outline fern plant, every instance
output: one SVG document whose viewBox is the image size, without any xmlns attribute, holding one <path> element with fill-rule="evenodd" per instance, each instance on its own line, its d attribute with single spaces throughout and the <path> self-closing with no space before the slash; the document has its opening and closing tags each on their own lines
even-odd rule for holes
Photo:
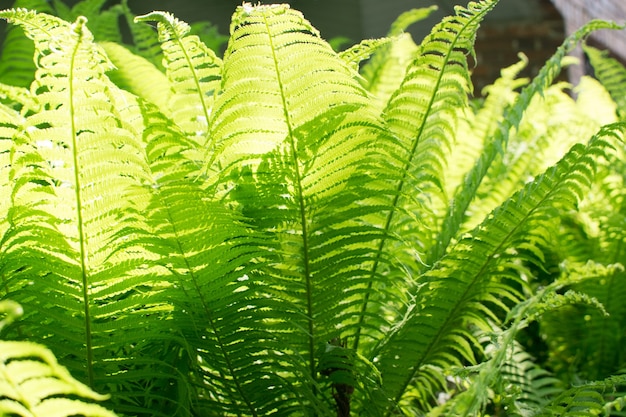
<svg viewBox="0 0 626 417">
<path fill-rule="evenodd" d="M 613 366 L 601 374 L 585 374 L 586 384 L 564 376 L 557 346 L 564 338 L 545 339 L 550 350 L 547 361 L 536 359 L 522 336 L 533 322 L 546 333 L 569 308 L 594 309 L 593 325 L 605 325 L 604 312 L 622 324 L 621 308 L 598 294 L 596 275 L 584 273 L 582 260 L 554 250 L 556 235 L 575 253 L 580 244 L 599 267 L 621 274 L 619 226 L 596 206 L 605 198 L 621 204 L 625 126 L 615 117 L 615 105 L 601 85 L 585 79 L 576 102 L 552 84 L 568 51 L 593 30 L 619 27 L 607 22 L 592 22 L 567 39 L 533 81 L 515 79 L 525 60 L 504 71 L 476 112 L 468 97 L 473 91 L 467 62 L 481 21 L 497 5 L 497 0 L 471 2 L 437 25 L 418 46 L 402 30 L 423 17 L 433 9 L 417 10 L 401 16 L 385 39 L 365 41 L 338 54 L 300 13 L 285 5 L 241 5 L 233 15 L 227 49 L 222 59 L 184 22 L 163 11 L 136 17 L 135 48 L 123 46 L 116 34 L 117 16 L 133 17 L 125 4 L 101 14 L 102 1 L 85 0 L 73 12 L 59 8 L 63 18 L 22 8 L 1 11 L 0 16 L 22 29 L 35 46 L 34 74 L 27 88 L 20 82 L 0 85 L 0 211 L 0 292 L 4 305 L 21 305 L 25 315 L 4 329 L 9 364 L 36 359 L 29 367 L 52 373 L 53 399 L 74 394 L 101 400 L 93 391 L 107 393 L 106 407 L 128 416 L 403 415 L 476 415 L 505 410 L 512 415 L 561 415 L 566 408 L 588 415 L 618 407 L 624 380 Z M 580 220 L 595 219 L 598 238 L 579 243 L 573 235 L 592 226 Z M 578 271 L 545 276 L 564 259 Z M 23 404 L 5 385 L 0 385 L 0 401 Z M 83 386 L 70 379 L 40 344 L 45 344 Z M 89 414 L 84 402 L 67 406 L 69 415 Z M 5 381 L 24 381 L 19 367 L 10 367 Z M 606 109 L 602 118 L 583 117 L 591 107 Z M 599 256 L 606 248 L 616 248 L 611 260 Z M 540 118 L 564 111 L 571 118 Z M 593 329 L 592 340 L 611 336 Z M 8 48 L 4 60 L 22 52 Z M 605 107 L 588 104 L 597 95 Z"/>
</svg>

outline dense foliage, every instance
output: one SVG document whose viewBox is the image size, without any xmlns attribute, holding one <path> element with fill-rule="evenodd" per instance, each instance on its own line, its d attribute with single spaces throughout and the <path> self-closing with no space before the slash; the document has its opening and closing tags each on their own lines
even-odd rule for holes
<svg viewBox="0 0 626 417">
<path fill-rule="evenodd" d="M 134 18 L 125 3 L 101 11 L 103 1 L 85 0 L 72 10 L 34 0 L 0 13 L 12 26 L 3 50 L 0 82 L 0 414 L 5 416 L 153 416 L 292 416 L 491 415 L 522 416 L 619 415 L 626 398 L 626 304 L 625 257 L 626 223 L 625 108 L 626 69 L 600 51 L 585 47 L 600 81 L 585 77 L 570 96 L 568 84 L 553 84 L 567 53 L 593 30 L 619 27 L 594 20 L 567 39 L 533 81 L 516 77 L 527 61 L 523 56 L 485 91 L 485 100 L 473 101 L 468 59 L 481 21 L 499 1 L 472 2 L 438 24 L 419 46 L 403 30 L 433 9 L 419 9 L 401 16 L 385 39 L 365 41 L 337 54 L 300 13 L 284 5 L 239 6 L 233 16 L 226 52 L 221 59 L 187 24 L 162 11 Z M 120 16 L 131 22 L 132 44 L 127 46 L 119 33 Z"/>
</svg>

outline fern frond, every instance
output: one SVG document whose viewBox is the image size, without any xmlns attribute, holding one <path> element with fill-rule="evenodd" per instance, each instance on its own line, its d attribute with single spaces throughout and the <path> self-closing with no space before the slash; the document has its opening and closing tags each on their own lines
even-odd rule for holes
<svg viewBox="0 0 626 417">
<path fill-rule="evenodd" d="M 363 217 L 375 210 L 363 185 L 366 179 L 359 175 L 360 166 L 367 164 L 376 139 L 385 134 L 375 111 L 369 106 L 367 92 L 356 82 L 357 74 L 332 49 L 300 14 L 283 5 L 253 7 L 245 4 L 233 17 L 231 42 L 225 56 L 222 89 L 214 105 L 211 133 L 218 146 L 210 171 L 230 175 L 214 179 L 231 192 L 226 195 L 249 219 L 265 252 L 259 259 L 262 285 L 257 289 L 272 298 L 273 334 L 280 345 L 288 346 L 299 377 L 320 394 L 318 399 L 305 398 L 309 407 L 332 408 L 331 387 L 318 379 L 317 356 L 332 339 L 340 339 L 354 333 L 358 299 L 364 288 L 365 272 L 370 246 L 381 233 L 364 222 Z"/>
<path fill-rule="evenodd" d="M 537 415 L 539 417 L 562 416 L 568 415 L 585 416 L 591 417 L 604 414 L 604 410 L 605 405 L 611 403 L 610 397 L 615 393 L 617 389 L 622 388 L 626 383 L 626 375 L 616 375 L 602 380 L 585 383 L 569 389 L 558 396 Z"/>
<path fill-rule="evenodd" d="M 394 322 L 402 315 L 391 318 L 404 308 L 403 304 L 408 302 L 406 288 L 416 285 L 415 277 L 424 269 L 420 256 L 432 245 L 431 232 L 437 229 L 438 213 L 446 198 L 444 188 L 444 169 L 449 148 L 453 140 L 457 115 L 466 105 L 470 84 L 466 58 L 473 48 L 473 40 L 480 21 L 495 5 L 497 0 L 478 3 L 470 3 L 469 9 L 457 8 L 457 16 L 444 19 L 423 42 L 415 60 L 410 66 L 400 86 L 392 96 L 383 114 L 389 130 L 396 138 L 392 141 L 380 141 L 381 153 L 379 157 L 381 166 L 376 174 L 382 178 L 380 189 L 371 193 L 380 198 L 379 204 L 387 207 L 381 219 L 376 219 L 383 228 L 385 238 L 378 242 L 371 270 L 372 281 L 379 274 L 392 276 L 391 280 L 401 282 L 396 293 L 377 288 L 362 300 L 362 326 L 370 318 L 383 316 Z M 353 343 L 356 349 L 360 342 L 360 332 Z M 394 240 L 401 235 L 402 241 Z M 399 173 L 395 177 L 388 173 Z"/>
<path fill-rule="evenodd" d="M 448 197 L 452 199 L 456 190 L 462 182 L 464 176 L 471 169 L 486 145 L 493 136 L 498 127 L 504 109 L 514 101 L 518 94 L 516 90 L 528 83 L 528 79 L 517 79 L 518 74 L 528 64 L 528 60 L 524 55 L 520 55 L 520 61 L 501 71 L 501 76 L 491 85 L 484 88 L 483 93 L 486 97 L 477 111 L 469 107 L 465 109 L 464 116 L 459 119 L 455 143 L 449 160 L 454 161 L 454 166 L 449 166 L 446 178 L 446 185 Z"/>
<path fill-rule="evenodd" d="M 486 218 L 482 224 L 461 239 L 437 265 L 421 277 L 422 286 L 418 288 L 404 318 L 380 345 L 374 355 L 383 375 L 384 387 L 397 401 L 401 400 L 407 386 L 414 384 L 421 388 L 423 397 L 419 401 L 425 401 L 431 388 L 441 383 L 440 367 L 459 364 L 460 358 L 472 359 L 471 346 L 475 341 L 467 326 L 488 327 L 487 318 L 497 321 L 492 305 L 507 308 L 503 300 L 518 298 L 513 284 L 518 280 L 515 266 L 511 257 L 531 259 L 541 255 L 539 248 L 545 244 L 551 232 L 546 228 L 554 207 L 573 204 L 583 197 L 585 189 L 589 187 L 596 168 L 596 160 L 606 154 L 616 139 L 621 137 L 623 125 L 605 127 L 585 146 L 577 145 L 557 164 L 518 192 Z M 530 251 L 531 255 L 524 255 L 524 251 Z"/>
<path fill-rule="evenodd" d="M 142 144 L 120 114 L 119 91 L 104 75 L 112 66 L 102 51 L 93 41 L 83 18 L 72 24 L 51 16 L 23 10 L 10 10 L 0 15 L 24 27 L 26 34 L 35 41 L 38 68 L 31 92 L 43 110 L 27 117 L 17 138 L 19 147 L 12 155 L 12 178 L 18 179 L 12 191 L 8 218 L 10 227 L 3 240 L 4 270 L 9 275 L 5 283 L 9 296 L 24 305 L 28 312 L 20 324 L 19 334 L 34 340 L 45 340 L 46 345 L 62 353 L 61 362 L 91 386 L 105 387 L 110 380 L 129 381 L 127 387 L 151 379 L 151 385 L 129 390 L 115 397 L 122 404 L 140 403 L 147 409 L 154 405 L 156 413 L 167 414 L 173 400 L 163 397 L 160 390 L 176 385 L 179 375 L 173 374 L 155 352 L 155 340 L 167 339 L 166 317 L 171 309 L 159 295 L 169 284 L 162 281 L 149 261 L 152 255 L 144 248 L 128 243 L 142 239 L 149 243 L 149 227 L 140 215 L 149 196 L 142 185 L 150 183 Z M 150 326 L 145 325 L 149 317 L 162 317 Z M 50 336 L 50 327 L 60 330 Z"/>
<path fill-rule="evenodd" d="M 299 382 L 306 381 L 306 370 L 284 360 L 292 353 L 291 348 L 273 332 L 282 333 L 280 314 L 276 312 L 279 302 L 266 292 L 266 278 L 257 271 L 254 260 L 263 257 L 262 245 L 240 215 L 222 202 L 213 198 L 215 191 L 198 180 L 204 167 L 195 143 L 187 138 L 172 121 L 166 118 L 150 103 L 141 104 L 147 154 L 154 179 L 151 203 L 146 209 L 156 240 L 151 243 L 152 251 L 160 256 L 158 264 L 167 266 L 159 273 L 174 284 L 168 291 L 168 298 L 174 309 L 170 324 L 183 339 L 171 348 L 181 353 L 173 355 L 178 364 L 188 370 L 192 385 L 199 391 L 190 407 L 204 415 L 220 415 L 229 414 L 258 416 L 270 414 L 276 407 L 303 411 L 308 405 L 315 409 L 314 401 L 307 398 L 307 393 L 294 387 L 289 375 L 300 375 Z M 269 389 L 274 395 L 266 395 Z"/>
<path fill-rule="evenodd" d="M 397 18 L 391 26 L 387 36 L 391 39 L 391 43 L 382 47 L 375 52 L 372 57 L 363 67 L 361 71 L 363 86 L 376 98 L 377 106 L 382 112 L 393 92 L 399 88 L 409 65 L 413 61 L 418 49 L 409 34 L 404 32 L 410 25 L 426 18 L 436 10 L 436 5 L 428 8 L 414 9 L 404 13 Z"/>
<path fill-rule="evenodd" d="M 445 196 L 441 194 L 444 186 L 443 169 L 446 163 L 446 152 L 451 148 L 456 124 L 456 114 L 467 106 L 466 96 L 471 90 L 466 55 L 473 53 L 473 42 L 480 21 L 496 5 L 496 0 L 469 4 L 468 9 L 456 8 L 457 16 L 444 19 L 422 43 L 416 59 L 409 69 L 401 86 L 391 98 L 384 112 L 384 117 L 390 129 L 401 141 L 404 155 L 400 162 L 406 177 L 399 182 L 398 189 L 401 195 L 406 192 L 403 188 L 420 190 L 415 209 L 409 211 L 415 212 L 425 228 L 434 229 L 437 225 L 432 212 L 438 210 L 440 204 L 445 204 Z M 418 238 L 419 245 L 426 249 L 430 244 L 430 237 L 422 233 Z M 428 200 L 429 213 L 423 208 Z"/>
<path fill-rule="evenodd" d="M 601 126 L 598 119 L 587 113 L 563 90 L 566 86 L 561 83 L 549 87 L 539 96 L 535 96 L 525 111 L 524 116 L 514 133 L 509 135 L 507 152 L 496 157 L 484 180 L 478 189 L 472 209 L 463 225 L 467 229 L 473 228 L 494 208 L 501 204 L 504 200 L 528 181 L 558 161 L 573 144 L 594 134 Z M 615 118 L 604 118 L 609 122 L 616 122 Z"/>
<path fill-rule="evenodd" d="M 545 64 L 538 74 L 528 86 L 524 88 L 515 101 L 508 107 L 503 116 L 502 122 L 471 171 L 466 174 L 464 182 L 449 205 L 438 236 L 435 240 L 436 244 L 426 260 L 429 263 L 434 262 L 444 254 L 450 242 L 458 233 L 469 205 L 476 195 L 477 190 L 495 158 L 504 150 L 506 150 L 510 133 L 517 127 L 522 119 L 524 112 L 536 95 L 541 95 L 552 83 L 561 70 L 563 58 L 583 39 L 595 30 L 606 29 L 619 29 L 620 25 L 613 23 L 595 20 L 588 23 L 569 36 Z"/>
<path fill-rule="evenodd" d="M 18 342 L 0 341 L 0 414 L 5 415 L 31 417 L 69 417 L 73 416 L 106 417 L 116 417 L 114 413 L 94 402 L 106 400 L 108 396 L 100 395 L 73 378 L 67 370 L 59 364 L 53 354 L 43 346 L 28 342 Z"/>
<path fill-rule="evenodd" d="M 511 322 L 505 331 L 497 328 L 482 337 L 486 359 L 477 365 L 468 367 L 458 372 L 467 386 L 462 392 L 452 397 L 441 409 L 452 415 L 476 415 L 484 412 L 488 405 L 497 410 L 506 410 L 507 415 L 516 416 L 536 415 L 556 395 L 562 392 L 561 381 L 540 366 L 534 358 L 526 352 L 516 340 L 520 331 L 545 314 L 556 311 L 568 305 L 588 305 L 604 311 L 603 306 L 587 295 L 570 291 L 560 294 L 563 287 L 571 283 L 567 280 L 560 279 L 542 288 L 509 311 L 506 322 Z"/>
<path fill-rule="evenodd" d="M 513 333 L 509 329 L 492 344 L 488 344 L 485 349 L 488 359 L 478 365 L 464 369 L 458 373 L 464 376 L 460 381 L 460 393 L 452 393 L 452 398 L 434 411 L 439 415 L 452 415 L 459 416 L 482 415 L 487 407 L 498 410 L 506 410 L 506 416 L 527 416 L 537 414 L 556 395 L 563 391 L 559 386 L 559 380 L 537 364 L 535 359 L 531 356 L 514 340 L 506 337 L 506 333 Z M 477 373 L 476 377 L 469 377 L 465 376 L 468 372 Z"/>
<path fill-rule="evenodd" d="M 154 21 L 158 23 L 159 39 L 163 51 L 165 69 L 172 88 L 173 94 L 170 100 L 170 109 L 173 119 L 186 134 L 195 138 L 199 145 L 212 148 L 211 139 L 207 136 L 209 120 L 212 110 L 215 93 L 220 87 L 222 62 L 211 49 L 204 45 L 196 35 L 187 35 L 190 29 L 189 25 L 164 12 L 155 12 L 134 18 L 136 22 L 149 22 Z"/>
<path fill-rule="evenodd" d="M 8 25 L 1 50 L 0 61 L 0 78 L 1 82 L 6 84 L 25 88 L 29 86 L 33 80 L 35 69 L 33 61 L 34 48 L 32 42 L 25 38 L 23 30 L 18 26 Z M 52 8 L 49 2 L 42 0 L 15 0 L 13 7 L 17 9 L 21 8 L 24 9 L 37 10 L 47 13 L 52 13 Z"/>
<path fill-rule="evenodd" d="M 607 89 L 617 104 L 619 117 L 623 120 L 626 118 L 626 68 L 619 62 L 609 56 L 607 51 L 601 51 L 588 45 L 584 44 L 583 49 L 593 67 L 595 75 Z"/>
</svg>

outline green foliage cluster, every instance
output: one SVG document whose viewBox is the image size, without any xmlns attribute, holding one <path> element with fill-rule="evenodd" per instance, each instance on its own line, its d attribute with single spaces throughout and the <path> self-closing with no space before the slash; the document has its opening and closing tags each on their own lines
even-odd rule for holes
<svg viewBox="0 0 626 417">
<path fill-rule="evenodd" d="M 626 280 L 626 162 L 624 145 L 626 70 L 599 51 L 585 47 L 601 82 L 585 77 L 570 96 L 567 85 L 553 83 L 569 51 L 594 30 L 619 26 L 594 20 L 567 39 L 533 81 L 516 77 L 527 61 L 523 56 L 474 102 L 468 60 L 480 22 L 499 1 L 472 2 L 438 24 L 418 46 L 403 30 L 432 11 L 424 8 L 402 15 L 385 39 L 365 41 L 337 54 L 301 14 L 285 5 L 241 5 L 234 14 L 223 59 L 183 22 L 162 11 L 134 18 L 124 3 L 102 12 L 103 1 L 85 0 L 71 11 L 57 7 L 57 18 L 48 2 L 32 0 L 24 7 L 0 12 L 13 25 L 2 55 L 0 94 L 0 412 L 4 416 L 113 416 L 182 416 L 421 416 L 484 415 L 503 416 L 621 415 L 626 398 Z M 131 22 L 132 45 L 123 45 L 118 24 L 121 16 Z"/>
</svg>

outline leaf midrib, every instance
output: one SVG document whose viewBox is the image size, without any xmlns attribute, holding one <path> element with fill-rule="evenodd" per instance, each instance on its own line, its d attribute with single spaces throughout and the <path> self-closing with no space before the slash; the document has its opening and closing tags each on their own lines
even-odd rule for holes
<svg viewBox="0 0 626 417">
<path fill-rule="evenodd" d="M 305 282 L 308 331 L 308 346 L 309 350 L 308 355 L 310 373 L 312 378 L 316 380 L 315 351 L 315 342 L 313 316 L 313 308 L 312 291 L 313 287 L 309 254 L 309 246 L 306 208 L 304 198 L 304 192 L 302 184 L 302 176 L 298 162 L 298 154 L 294 134 L 293 124 L 288 109 L 288 105 L 276 54 L 276 49 L 270 28 L 266 13 L 262 13 L 263 19 L 267 32 L 269 45 L 272 52 L 272 57 L 281 99 L 283 113 L 288 131 L 288 137 L 295 176 L 296 188 L 296 195 L 300 217 L 300 224 L 302 236 L 303 249 L 304 278 Z"/>
<path fill-rule="evenodd" d="M 84 226 L 81 181 L 79 173 L 78 142 L 77 118 L 75 101 L 75 82 L 74 71 L 76 64 L 77 57 L 81 44 L 83 32 L 83 27 L 81 26 L 78 31 L 73 32 L 79 36 L 72 52 L 68 77 L 69 107 L 71 123 L 72 151 L 73 160 L 76 202 L 78 236 L 80 244 L 80 259 L 82 286 L 83 307 L 85 318 L 85 335 L 88 384 L 92 389 L 94 385 L 93 352 L 91 322 L 89 284 L 87 241 L 85 234 Z"/>
</svg>

